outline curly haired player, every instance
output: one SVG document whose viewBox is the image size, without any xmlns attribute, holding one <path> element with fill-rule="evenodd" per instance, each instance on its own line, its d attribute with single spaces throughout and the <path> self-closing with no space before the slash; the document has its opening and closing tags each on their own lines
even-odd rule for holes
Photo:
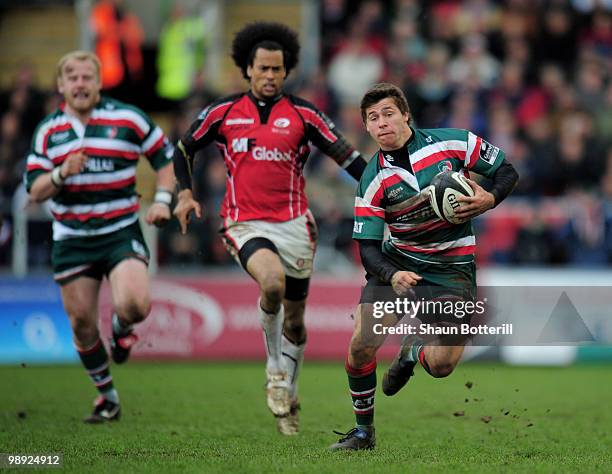
<svg viewBox="0 0 612 474">
<path fill-rule="evenodd" d="M 303 169 L 310 152 L 310 142 L 333 159 L 358 181 L 367 162 L 343 137 L 328 118 L 307 101 L 283 92 L 283 82 L 297 63 L 300 47 L 296 33 L 280 23 L 256 22 L 247 25 L 235 35 L 232 47 L 232 57 L 250 86 L 249 91 L 216 100 L 206 107 L 178 143 L 173 159 L 180 190 L 178 202 L 174 212 L 180 222 L 182 233 L 186 232 L 191 212 L 201 218 L 201 209 L 191 190 L 191 174 L 194 153 L 214 141 L 223 156 L 227 170 L 226 191 L 220 213 L 223 219 L 222 235 L 227 249 L 257 283 L 260 290 L 258 310 L 267 352 L 267 405 L 276 417 L 279 431 L 284 434 L 296 434 L 298 430 L 298 408 L 297 381 L 306 341 L 304 313 L 317 239 L 317 228 L 309 209 L 304 187 Z"/>
</svg>

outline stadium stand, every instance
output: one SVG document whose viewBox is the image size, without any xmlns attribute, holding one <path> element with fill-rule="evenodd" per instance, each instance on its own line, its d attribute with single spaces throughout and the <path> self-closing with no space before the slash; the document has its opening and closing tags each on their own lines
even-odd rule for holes
<svg viewBox="0 0 612 474">
<path fill-rule="evenodd" d="M 285 19 L 303 35 L 316 35 L 320 43 L 318 70 L 295 75 L 288 89 L 312 101 L 335 120 L 349 138 L 366 155 L 373 151 L 355 106 L 355 100 L 372 81 L 387 80 L 401 85 L 409 100 L 416 123 L 421 127 L 451 126 L 471 129 L 503 147 L 521 174 L 521 181 L 509 203 L 477 219 L 480 264 L 605 266 L 612 262 L 612 12 L 601 6 L 590 10 L 586 2 L 508 0 L 501 2 L 486 0 L 420 2 L 416 0 L 377 1 L 321 0 L 317 25 L 305 18 L 299 2 L 258 2 L 256 9 L 250 2 L 235 1 L 224 12 L 224 26 L 219 44 L 224 45 L 247 18 Z M 0 54 L 0 209 L 5 223 L 0 234 L 0 267 L 10 267 L 11 201 L 19 185 L 32 125 L 57 104 L 57 97 L 51 90 L 54 61 L 62 52 L 77 46 L 79 35 L 76 9 L 61 1 L 46 7 L 35 1 L 34 6 L 6 7 L 1 10 L 0 41 L 5 47 Z M 354 269 L 356 253 L 348 231 L 351 221 L 352 184 L 325 163 L 315 150 L 307 168 L 312 205 L 323 231 L 319 269 Z M 231 266 L 216 238 L 216 212 L 223 189 L 223 175 L 214 149 L 197 165 L 207 167 L 206 182 L 195 184 L 209 216 L 195 236 L 181 237 L 174 225 L 161 233 L 160 264 L 189 263 Z M 149 31 L 144 49 L 145 92 L 140 95 L 151 98 L 144 108 L 165 124 L 168 134 L 177 138 L 196 114 L 212 97 L 244 88 L 223 57 L 220 76 L 205 69 L 197 74 L 191 95 L 169 109 L 159 110 L 160 99 L 155 94 L 155 55 L 158 45 Z M 47 242 L 38 242 L 31 252 L 44 265 Z M 145 8 L 133 8 L 147 26 L 151 21 Z M 194 260 L 186 257 L 195 250 L 200 256 Z M 153 13 L 163 25 L 162 12 Z"/>
</svg>

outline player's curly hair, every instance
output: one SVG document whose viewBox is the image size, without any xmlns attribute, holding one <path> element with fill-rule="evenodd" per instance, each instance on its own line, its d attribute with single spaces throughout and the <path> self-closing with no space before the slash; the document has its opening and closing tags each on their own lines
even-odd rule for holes
<svg viewBox="0 0 612 474">
<path fill-rule="evenodd" d="M 235 63 L 241 70 L 244 78 L 248 80 L 247 70 L 248 66 L 253 64 L 254 57 L 257 49 L 262 48 L 273 51 L 279 50 L 283 52 L 284 64 L 287 76 L 298 63 L 300 46 L 297 34 L 290 28 L 280 23 L 272 22 L 257 21 L 248 24 L 235 34 L 232 45 L 232 57 Z"/>
</svg>

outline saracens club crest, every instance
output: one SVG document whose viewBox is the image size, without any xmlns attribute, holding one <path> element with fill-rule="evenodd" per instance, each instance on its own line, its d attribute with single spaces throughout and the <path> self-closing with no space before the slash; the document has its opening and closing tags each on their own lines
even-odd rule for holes
<svg viewBox="0 0 612 474">
<path fill-rule="evenodd" d="M 452 166 L 450 162 L 451 161 L 446 160 L 444 161 L 443 161 L 438 164 L 438 168 L 440 172 L 452 171 Z"/>
</svg>

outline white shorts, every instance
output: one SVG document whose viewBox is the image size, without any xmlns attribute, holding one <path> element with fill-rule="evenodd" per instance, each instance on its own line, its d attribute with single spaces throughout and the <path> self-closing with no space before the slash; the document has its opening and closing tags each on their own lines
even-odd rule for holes
<svg viewBox="0 0 612 474">
<path fill-rule="evenodd" d="M 254 238 L 264 238 L 269 240 L 276 246 L 287 276 L 299 279 L 309 278 L 312 274 L 314 257 L 318 235 L 316 223 L 309 209 L 305 214 L 295 219 L 284 222 L 270 222 L 259 220 L 254 220 L 239 222 L 234 221 L 229 218 L 225 218 L 223 227 L 220 231 L 227 250 L 240 264 L 239 253 L 245 243 Z"/>
</svg>

